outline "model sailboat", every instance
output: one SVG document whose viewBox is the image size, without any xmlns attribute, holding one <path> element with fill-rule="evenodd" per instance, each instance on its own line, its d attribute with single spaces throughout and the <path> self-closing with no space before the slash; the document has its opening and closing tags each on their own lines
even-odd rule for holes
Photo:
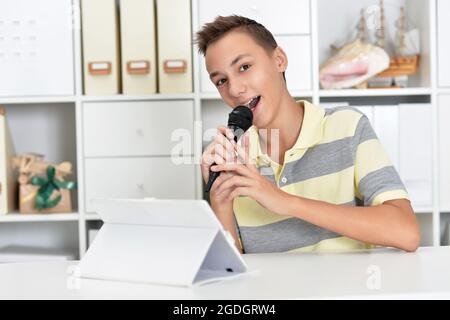
<svg viewBox="0 0 450 320">
<path fill-rule="evenodd" d="M 417 72 L 419 61 L 419 30 L 415 29 L 407 30 L 405 9 L 401 6 L 399 18 L 395 25 L 397 29 L 395 36 L 394 46 L 390 59 L 389 67 L 377 75 L 370 83 L 370 87 L 400 87 L 406 85 L 407 76 L 415 74 Z M 381 47 L 386 48 L 385 34 L 384 29 L 384 12 L 383 1 L 380 0 L 380 28 L 376 31 L 377 45 Z M 401 86 L 399 81 L 405 82 Z"/>
</svg>

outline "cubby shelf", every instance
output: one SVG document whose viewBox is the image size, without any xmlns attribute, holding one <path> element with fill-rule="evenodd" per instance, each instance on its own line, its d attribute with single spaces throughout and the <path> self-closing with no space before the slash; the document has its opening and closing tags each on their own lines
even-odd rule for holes
<svg viewBox="0 0 450 320">
<path fill-rule="evenodd" d="M 0 215 L 0 223 L 15 222 L 13 223 L 22 222 L 48 222 L 71 221 L 79 221 L 79 214 L 74 212 L 70 213 L 63 213 L 41 214 L 31 214 L 15 213 L 11 213 L 4 215 Z"/>
<path fill-rule="evenodd" d="M 393 96 L 412 96 L 427 95 L 431 95 L 432 91 L 431 88 L 409 88 L 377 89 L 354 89 L 332 90 L 319 90 L 319 97 L 370 97 Z"/>
<path fill-rule="evenodd" d="M 101 220 L 100 216 L 96 213 L 86 213 L 84 217 L 86 221 L 90 221 Z"/>
<path fill-rule="evenodd" d="M 209 92 L 203 92 L 205 93 L 200 93 L 200 98 L 204 100 L 219 100 L 221 99 L 220 95 L 216 92 L 217 93 Z M 306 91 L 292 91 L 290 92 L 292 96 L 298 98 L 307 97 L 311 97 L 314 95 L 313 91 L 309 90 L 304 90 Z"/>
<path fill-rule="evenodd" d="M 187 100 L 194 99 L 194 93 L 184 93 L 186 94 L 179 93 L 181 94 L 163 94 L 141 95 L 124 95 L 90 96 L 84 95 L 80 98 L 84 102 L 111 102 L 122 101 L 120 102 L 127 101 L 156 101 L 160 100 L 164 101 L 171 100 Z"/>
<path fill-rule="evenodd" d="M 76 100 L 76 96 L 38 96 L 34 97 L 30 96 L 31 97 L 0 97 L 0 104 L 27 104 L 46 103 L 44 104 L 50 103 L 54 104 L 57 103 L 74 103 Z"/>
</svg>

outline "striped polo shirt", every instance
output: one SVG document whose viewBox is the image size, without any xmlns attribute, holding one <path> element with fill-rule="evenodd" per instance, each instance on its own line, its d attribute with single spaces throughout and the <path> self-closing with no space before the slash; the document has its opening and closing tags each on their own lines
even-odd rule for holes
<svg viewBox="0 0 450 320">
<path fill-rule="evenodd" d="M 392 165 L 385 150 L 381 145 L 367 117 L 356 109 L 349 107 L 326 109 L 303 100 L 296 102 L 304 105 L 304 117 L 301 131 L 297 140 L 293 147 L 285 152 L 283 165 L 278 164 L 261 151 L 257 127 L 249 128 L 250 142 L 250 157 L 254 162 L 262 175 L 282 190 L 290 194 L 339 205 L 352 206 L 372 206 L 381 204 L 386 201 L 395 199 L 408 198 L 406 190 L 396 170 Z M 276 214 L 267 210 L 250 197 L 239 197 L 234 200 L 233 206 L 241 242 L 246 253 L 343 250 L 371 248 L 372 245 L 348 238 L 295 217 Z"/>
</svg>

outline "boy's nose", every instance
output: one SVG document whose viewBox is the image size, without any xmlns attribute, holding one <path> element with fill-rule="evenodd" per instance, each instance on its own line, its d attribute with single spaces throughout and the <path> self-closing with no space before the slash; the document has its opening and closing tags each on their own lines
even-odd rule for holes
<svg viewBox="0 0 450 320">
<path fill-rule="evenodd" d="M 242 97 L 242 95 L 246 93 L 246 85 L 243 83 L 239 81 L 234 80 L 229 82 L 229 91 L 230 95 L 234 98 L 238 98 Z"/>
</svg>

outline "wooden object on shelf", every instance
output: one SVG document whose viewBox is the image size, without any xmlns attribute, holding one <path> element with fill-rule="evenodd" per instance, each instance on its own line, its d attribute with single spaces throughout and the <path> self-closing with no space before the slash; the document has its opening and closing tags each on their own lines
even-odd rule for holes
<svg viewBox="0 0 450 320">
<path fill-rule="evenodd" d="M 390 59 L 390 63 L 388 68 L 377 75 L 377 77 L 395 77 L 405 75 L 414 75 L 417 71 L 419 60 L 419 55 L 414 56 L 397 56 Z"/>
<path fill-rule="evenodd" d="M 394 51 L 394 55 L 390 59 L 389 67 L 387 69 L 376 75 L 376 77 L 396 77 L 415 74 L 417 71 L 419 63 L 419 53 L 415 54 L 411 54 L 411 48 L 407 48 L 406 39 L 406 18 L 403 5 L 400 9 L 400 15 L 396 25 L 398 29 L 397 34 Z M 380 29 L 376 31 L 377 44 L 384 47 L 385 45 L 384 22 L 384 12 L 383 1 L 380 0 Z M 386 87 L 402 87 L 395 84 L 394 80 L 392 85 Z"/>
</svg>

